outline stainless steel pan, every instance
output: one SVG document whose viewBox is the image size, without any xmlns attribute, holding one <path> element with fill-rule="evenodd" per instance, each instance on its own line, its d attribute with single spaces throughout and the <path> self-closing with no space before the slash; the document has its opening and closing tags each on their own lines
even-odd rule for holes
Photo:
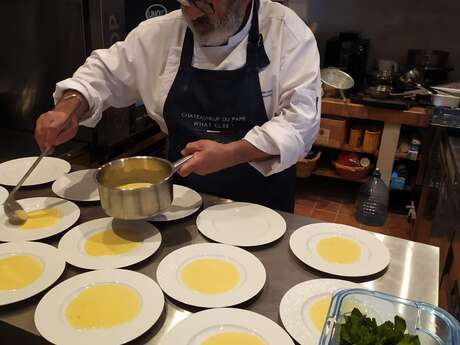
<svg viewBox="0 0 460 345">
<path fill-rule="evenodd" d="M 142 156 L 116 160 L 106 164 L 98 170 L 96 177 L 102 207 L 108 215 L 118 219 L 131 220 L 147 219 L 165 211 L 170 207 L 173 200 L 173 190 L 172 177 L 183 164 L 194 156 L 188 156 L 174 163 L 172 163 L 164 159 L 154 157 Z M 128 184 L 150 184 L 146 187 L 131 189 L 122 189 L 121 187 Z"/>
</svg>

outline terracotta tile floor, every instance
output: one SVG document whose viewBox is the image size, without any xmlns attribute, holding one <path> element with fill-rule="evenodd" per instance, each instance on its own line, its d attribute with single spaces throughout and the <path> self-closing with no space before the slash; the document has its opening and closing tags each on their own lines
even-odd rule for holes
<svg viewBox="0 0 460 345">
<path fill-rule="evenodd" d="M 298 179 L 297 183 L 296 204 L 294 213 L 298 215 L 314 218 L 329 222 L 333 222 L 350 225 L 371 231 L 410 240 L 410 233 L 411 225 L 407 220 L 406 215 L 393 212 L 390 213 L 384 226 L 380 227 L 372 227 L 361 224 L 354 218 L 354 204 L 360 185 L 356 183 L 331 179 L 325 177 L 313 176 L 306 179 Z"/>
</svg>

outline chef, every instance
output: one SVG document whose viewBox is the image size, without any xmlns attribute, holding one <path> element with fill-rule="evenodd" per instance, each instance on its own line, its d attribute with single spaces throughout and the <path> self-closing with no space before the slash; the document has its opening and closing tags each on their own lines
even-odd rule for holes
<svg viewBox="0 0 460 345">
<path fill-rule="evenodd" d="M 193 155 L 192 159 L 182 166 L 175 182 L 186 185 L 198 191 L 236 200 L 256 203 L 280 210 L 293 212 L 295 184 L 295 163 L 309 152 L 318 132 L 320 115 L 320 101 L 319 54 L 314 36 L 301 19 L 287 7 L 268 0 L 180 0 L 181 10 L 143 22 L 122 41 L 108 49 L 96 50 L 71 78 L 58 83 L 54 96 L 56 105 L 53 110 L 41 115 L 37 121 L 35 135 L 40 148 L 44 150 L 70 140 L 76 135 L 79 125 L 94 127 L 100 119 L 103 111 L 109 107 L 126 107 L 142 99 L 150 116 L 168 136 L 168 160 L 174 161 L 184 156 Z M 63 125 L 72 112 L 71 124 Z"/>
</svg>

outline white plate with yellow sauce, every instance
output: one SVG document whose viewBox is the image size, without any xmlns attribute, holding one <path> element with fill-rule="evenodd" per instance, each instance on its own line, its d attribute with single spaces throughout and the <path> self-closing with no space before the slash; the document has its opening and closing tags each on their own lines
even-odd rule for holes
<svg viewBox="0 0 460 345">
<path fill-rule="evenodd" d="M 366 231 L 345 225 L 333 223 L 317 223 L 304 226 L 295 231 L 291 236 L 290 241 L 290 248 L 296 257 L 309 266 L 320 271 L 338 276 L 353 277 L 360 277 L 367 276 L 381 272 L 390 264 L 390 255 L 386 246 L 372 234 Z"/>
<path fill-rule="evenodd" d="M 167 295 L 183 303 L 194 306 L 206 308 L 227 307 L 242 303 L 256 296 L 262 289 L 266 280 L 266 271 L 260 260 L 252 254 L 240 248 L 222 244 L 203 243 L 191 245 L 181 248 L 169 254 L 160 262 L 156 274 L 158 283 Z"/>
<path fill-rule="evenodd" d="M 60 177 L 52 185 L 52 191 L 58 196 L 65 199 L 77 201 L 98 201 L 100 200 L 96 178 L 97 169 L 90 169 L 88 170 L 81 170 L 70 173 Z"/>
<path fill-rule="evenodd" d="M 49 287 L 60 277 L 64 270 L 65 266 L 65 262 L 63 257 L 55 247 L 43 243 L 27 242 L 10 243 L 0 244 L 0 305 L 5 305 L 16 302 L 21 301 L 37 294 Z"/>
<path fill-rule="evenodd" d="M 28 219 L 23 225 L 12 225 L 5 214 L 3 208 L 0 208 L 0 241 L 6 242 L 25 241 L 31 241 L 43 239 L 57 234 L 71 227 L 79 218 L 80 214 L 80 210 L 78 206 L 72 202 L 63 199 L 50 197 L 40 197 L 18 200 L 18 202 L 28 214 Z"/>
<path fill-rule="evenodd" d="M 161 245 L 162 238 L 161 234 L 156 227 L 149 223 L 144 221 L 130 221 L 118 220 L 108 217 L 90 221 L 79 225 L 75 227 L 64 235 L 60 240 L 58 248 L 65 257 L 67 262 L 75 266 L 86 269 L 100 269 L 119 268 L 129 266 L 140 262 L 154 254 Z"/>
<path fill-rule="evenodd" d="M 151 279 L 145 275 L 132 271 L 131 270 L 98 270 L 77 275 L 61 283 L 49 291 L 42 299 L 37 306 L 34 319 L 37 329 L 44 338 L 55 344 L 77 345 L 86 344 L 122 344 L 134 339 L 142 334 L 155 324 L 161 315 L 164 308 L 164 296 L 158 285 Z"/>
<path fill-rule="evenodd" d="M 24 183 L 23 186 L 30 186 L 43 184 L 51 182 L 68 173 L 71 169 L 71 165 L 65 160 L 53 157 L 44 157 Z M 20 180 L 38 157 L 26 157 L 3 162 L 5 163 L 0 164 L 0 184 L 11 186 L 16 186 Z"/>
<path fill-rule="evenodd" d="M 0 205 L 2 205 L 6 199 L 7 199 L 9 194 L 8 190 L 7 190 L 3 187 L 0 186 Z"/>
<path fill-rule="evenodd" d="M 282 237 L 286 230 L 286 222 L 280 214 L 266 207 L 256 204 L 236 202 L 221 204 L 209 207 L 200 213 L 196 222 L 199 231 L 205 236 L 216 242 L 243 247 L 258 246 L 267 244 L 275 241 Z"/>
<path fill-rule="evenodd" d="M 285 328 L 292 337 L 301 345 L 307 345 L 318 344 L 331 302 L 333 294 L 340 289 L 358 288 L 362 288 L 361 285 L 342 280 L 332 279 L 317 279 L 300 283 L 291 288 L 283 297 L 280 304 L 280 318 Z"/>
<path fill-rule="evenodd" d="M 178 185 L 173 185 L 173 194 L 174 198 L 170 208 L 164 212 L 156 216 L 149 219 L 149 221 L 158 222 L 172 221 L 182 219 L 187 217 L 193 214 L 198 211 L 201 207 L 202 203 L 202 199 L 201 195 L 192 189 L 184 186 Z"/>
<path fill-rule="evenodd" d="M 233 308 L 219 308 L 202 311 L 194 314 L 188 317 L 179 323 L 169 331 L 161 341 L 161 345 L 238 345 L 242 344 L 249 345 L 294 345 L 293 341 L 285 331 L 276 323 L 264 316 L 250 311 Z"/>
</svg>

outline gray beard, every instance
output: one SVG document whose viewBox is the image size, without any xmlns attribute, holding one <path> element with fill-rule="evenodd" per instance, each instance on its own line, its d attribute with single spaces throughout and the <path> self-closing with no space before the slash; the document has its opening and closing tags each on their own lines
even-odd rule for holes
<svg viewBox="0 0 460 345">
<path fill-rule="evenodd" d="M 229 6 L 227 15 L 220 19 L 213 19 L 209 21 L 213 28 L 212 30 L 205 32 L 199 30 L 199 27 L 186 16 L 184 16 L 196 39 L 202 46 L 218 46 L 226 44 L 231 37 L 233 36 L 242 25 L 245 18 L 246 9 L 241 6 L 241 2 L 237 0 L 230 0 L 231 4 Z"/>
</svg>

